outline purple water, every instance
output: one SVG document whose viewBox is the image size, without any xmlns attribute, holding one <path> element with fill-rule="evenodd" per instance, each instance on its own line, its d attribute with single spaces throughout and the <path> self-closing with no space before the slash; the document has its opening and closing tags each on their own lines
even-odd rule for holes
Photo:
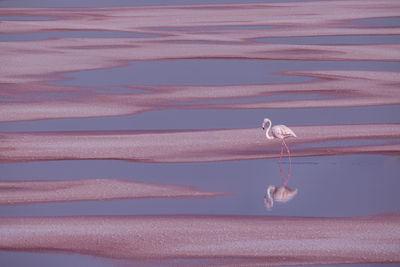
<svg viewBox="0 0 400 267">
<path fill-rule="evenodd" d="M 262 215 L 266 214 L 262 201 L 267 185 L 279 182 L 280 175 L 276 160 L 241 161 L 210 163 L 162 164 L 145 164 L 120 161 L 62 161 L 43 163 L 2 164 L 2 173 L 8 173 L 7 180 L 27 179 L 32 180 L 52 180 L 79 179 L 97 177 L 110 177 L 162 184 L 181 184 L 192 185 L 202 190 L 221 192 L 232 192 L 235 194 L 207 199 L 170 199 L 118 200 L 103 202 L 81 202 L 38 204 L 11 206 L 0 206 L 0 213 L 5 215 L 22 216 L 81 215 L 98 215 L 111 214 L 115 215 L 132 214 L 231 214 Z M 314 157 L 294 159 L 293 174 L 289 186 L 300 190 L 297 197 L 291 202 L 281 205 L 276 209 L 271 210 L 268 214 L 279 215 L 338 217 L 373 215 L 382 212 L 389 212 L 397 209 L 396 189 L 400 182 L 393 173 L 399 172 L 397 160 L 391 157 L 367 155 L 362 156 L 323 157 L 319 159 Z M 68 174 L 75 173 L 75 177 Z M 62 172 L 69 169 L 68 173 Z M 356 198 L 353 191 L 357 192 Z M 287 168 L 287 162 L 283 165 Z"/>
</svg>

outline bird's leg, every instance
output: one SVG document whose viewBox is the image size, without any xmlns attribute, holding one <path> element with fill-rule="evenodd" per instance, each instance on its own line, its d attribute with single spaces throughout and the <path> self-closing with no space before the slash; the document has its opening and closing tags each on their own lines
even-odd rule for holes
<svg viewBox="0 0 400 267">
<path fill-rule="evenodd" d="M 284 140 L 283 138 L 282 141 L 282 142 L 285 146 L 288 153 L 289 159 L 289 168 L 288 175 L 284 183 L 284 185 L 285 187 L 290 177 L 291 165 L 291 160 L 290 151 L 285 141 Z"/>
<path fill-rule="evenodd" d="M 278 163 L 280 170 L 282 178 L 282 182 L 285 183 L 285 181 L 282 166 L 281 168 L 281 164 L 280 164 L 283 153 L 283 140 L 282 138 L 281 147 L 280 158 L 278 162 Z"/>
</svg>

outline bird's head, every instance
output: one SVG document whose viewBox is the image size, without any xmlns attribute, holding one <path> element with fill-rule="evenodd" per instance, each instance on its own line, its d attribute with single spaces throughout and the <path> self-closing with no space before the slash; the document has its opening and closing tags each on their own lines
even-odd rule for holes
<svg viewBox="0 0 400 267">
<path fill-rule="evenodd" d="M 271 121 L 267 118 L 264 118 L 262 125 L 262 129 L 264 130 L 265 129 L 265 125 L 268 121 L 269 122 Z"/>
</svg>

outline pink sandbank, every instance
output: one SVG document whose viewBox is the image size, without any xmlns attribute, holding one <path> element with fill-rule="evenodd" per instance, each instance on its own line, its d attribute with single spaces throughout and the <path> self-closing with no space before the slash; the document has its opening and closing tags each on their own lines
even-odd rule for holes
<svg viewBox="0 0 400 267">
<path fill-rule="evenodd" d="M 0 161 L 7 162 L 53 160 L 111 159 L 126 160 L 142 162 L 196 162 L 244 160 L 279 157 L 280 140 L 267 140 L 259 122 L 261 127 L 245 129 L 158 131 L 128 131 L 120 132 L 116 131 L 96 132 L 48 132 L 26 133 L 0 133 Z M 297 133 L 297 138 L 289 138 L 287 142 L 292 151 L 292 156 L 302 156 L 331 155 L 369 153 L 398 154 L 400 150 L 400 143 L 394 140 L 400 138 L 400 124 L 364 124 L 360 125 L 298 126 L 290 127 Z M 344 142 L 353 140 L 366 140 L 373 143 L 362 145 L 350 145 Z M 326 145 L 322 142 L 339 141 L 334 144 Z M 380 140 L 379 144 L 374 143 L 375 140 Z"/>
<path fill-rule="evenodd" d="M 189 186 L 177 185 L 168 185 L 144 183 L 118 179 L 86 179 L 82 180 L 50 181 L 0 181 L 0 205 L 26 204 L 44 202 L 84 201 L 93 200 L 97 201 L 119 199 L 153 198 L 202 197 L 211 197 L 225 194 L 226 193 L 210 192 L 197 190 Z"/>
<path fill-rule="evenodd" d="M 0 249 L 13 251 L 68 252 L 93 255 L 102 257 L 139 260 L 144 262 L 155 260 L 160 263 L 174 259 L 197 260 L 206 259 L 208 264 L 219 265 L 261 266 L 270 265 L 338 264 L 361 263 L 400 263 L 400 215 L 396 214 L 365 217 L 335 218 L 254 216 L 193 216 L 189 215 L 177 216 L 162 215 L 146 216 L 93 216 L 71 217 L 0 217 Z"/>
<path fill-rule="evenodd" d="M 76 118 L 110 116 L 116 116 L 141 113 L 154 110 L 178 108 L 183 109 L 245 109 L 308 108 L 331 107 L 350 107 L 384 105 L 400 105 L 400 93 L 397 86 L 400 81 L 400 76 L 397 72 L 379 71 L 330 71 L 298 71 L 286 72 L 282 74 L 310 77 L 312 81 L 299 83 L 222 85 L 216 86 L 141 86 L 129 85 L 132 87 L 142 89 L 142 93 L 118 94 L 99 94 L 89 93 L 80 87 L 53 86 L 37 84 L 7 85 L 0 92 L 0 96 L 13 98 L 19 101 L 11 102 L 3 102 L 0 108 L 0 121 L 17 121 L 62 118 Z M 36 93 L 60 92 L 71 94 L 70 98 L 63 100 L 42 100 L 34 97 Z M 267 99 L 281 95 L 282 100 Z M 285 99 L 288 95 L 292 95 L 292 99 Z"/>
</svg>

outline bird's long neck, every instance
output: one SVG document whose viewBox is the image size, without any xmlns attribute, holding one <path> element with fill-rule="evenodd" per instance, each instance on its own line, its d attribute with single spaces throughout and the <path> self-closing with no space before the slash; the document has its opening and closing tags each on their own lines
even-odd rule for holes
<svg viewBox="0 0 400 267">
<path fill-rule="evenodd" d="M 276 188 L 274 187 L 276 186 L 271 185 L 267 188 L 267 196 L 270 203 L 271 207 L 273 206 L 273 196 L 272 198 L 271 193 L 273 190 L 274 192 Z"/>
<path fill-rule="evenodd" d="M 269 125 L 266 131 L 266 137 L 269 139 L 274 139 L 274 137 L 270 135 L 270 131 L 272 124 L 271 120 L 267 119 L 266 122 L 267 123 L 269 123 Z"/>
</svg>

